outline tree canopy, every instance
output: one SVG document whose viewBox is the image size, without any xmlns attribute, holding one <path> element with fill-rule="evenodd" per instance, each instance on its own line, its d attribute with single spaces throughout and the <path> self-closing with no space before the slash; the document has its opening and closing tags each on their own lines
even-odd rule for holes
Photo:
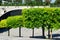
<svg viewBox="0 0 60 40">
<path fill-rule="evenodd" d="M 24 20 L 24 23 L 25 27 L 30 28 L 38 28 L 43 26 L 48 28 L 49 26 L 49 28 L 58 29 L 60 25 L 60 20 L 59 22 L 60 18 L 60 12 L 59 14 L 60 10 L 60 9 L 56 8 L 32 8 L 28 9 L 25 9 L 22 11 Z M 57 26 L 57 24 L 58 24 L 58 25 Z"/>
</svg>

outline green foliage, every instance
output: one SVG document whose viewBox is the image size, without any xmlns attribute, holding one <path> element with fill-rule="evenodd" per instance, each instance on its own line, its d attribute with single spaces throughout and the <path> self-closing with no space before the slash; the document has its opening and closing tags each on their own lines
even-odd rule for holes
<svg viewBox="0 0 60 40">
<path fill-rule="evenodd" d="M 60 4 L 60 0 L 56 0 L 55 2 L 56 4 Z"/>
<path fill-rule="evenodd" d="M 40 1 L 30 1 L 32 0 L 28 1 L 29 0 L 25 1 L 25 3 L 23 5 L 21 1 L 17 2 L 17 1 L 13 3 L 11 2 L 4 2 L 4 4 L 0 3 L 0 6 L 39 6 L 40 4 L 40 6 L 44 3 Z"/>
<path fill-rule="evenodd" d="M 2 4 L 1 0 L 0 2 L 0 6 Z"/>
<path fill-rule="evenodd" d="M 29 9 L 25 9 L 22 11 L 23 15 L 23 21 L 24 19 L 23 23 L 24 21 L 24 26 L 28 28 L 37 28 L 41 27 L 42 23 L 42 20 L 39 18 L 43 17 L 40 15 L 42 9 L 40 10 L 39 8 L 35 9 L 37 8 L 33 8 Z"/>
<path fill-rule="evenodd" d="M 26 4 L 24 5 L 31 6 L 37 6 L 42 5 L 42 2 L 38 1 L 40 2 L 36 1 L 29 1 L 31 2 L 26 2 Z"/>
<path fill-rule="evenodd" d="M 7 26 L 6 19 L 5 19 L 1 21 L 0 22 L 0 28 L 6 28 Z"/>
<path fill-rule="evenodd" d="M 31 8 L 29 9 L 23 9 L 22 14 L 23 12 L 23 21 L 24 19 L 23 23 L 24 21 L 24 26 L 28 28 L 38 28 L 43 26 L 49 28 L 47 27 L 56 29 L 60 28 L 59 25 L 60 27 L 60 20 L 59 22 L 60 18 L 60 8 Z"/>
<path fill-rule="evenodd" d="M 12 16 L 10 17 L 9 17 L 6 19 L 0 21 L 0 28 L 15 28 L 23 26 L 23 23 L 22 16 Z"/>
<path fill-rule="evenodd" d="M 8 17 L 7 20 L 7 26 L 10 28 L 15 28 L 23 26 L 22 16 L 10 16 L 12 17 Z"/>
</svg>

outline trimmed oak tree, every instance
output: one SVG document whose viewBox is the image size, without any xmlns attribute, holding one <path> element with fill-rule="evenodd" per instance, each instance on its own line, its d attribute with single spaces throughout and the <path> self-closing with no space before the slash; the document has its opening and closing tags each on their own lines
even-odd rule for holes
<svg viewBox="0 0 60 40">
<path fill-rule="evenodd" d="M 12 17 L 8 17 L 7 20 L 7 24 L 8 28 L 15 28 L 19 27 L 19 37 L 21 37 L 21 28 L 23 25 L 22 16 L 10 16 Z M 10 34 L 9 33 L 11 32 L 8 32 L 8 37 Z"/>
<path fill-rule="evenodd" d="M 44 33 L 44 28 L 46 27 L 48 30 L 48 38 L 52 38 L 52 29 L 59 29 L 60 23 L 59 19 L 60 21 L 60 12 L 59 14 L 60 10 L 59 8 L 32 8 L 28 9 L 23 9 L 22 13 L 24 14 L 22 15 L 23 17 L 24 22 L 23 20 L 24 24 L 24 26 L 27 28 L 33 28 L 31 29 L 42 27 L 43 31 L 43 36 L 45 36 Z"/>
<path fill-rule="evenodd" d="M 41 10 L 38 8 L 32 8 L 28 9 L 23 9 L 22 14 L 23 12 L 23 18 L 24 22 L 23 20 L 24 24 L 24 27 L 33 29 L 36 28 L 40 28 L 42 25 L 42 21 L 41 17 L 43 16 L 40 15 L 42 8 Z M 32 33 L 32 36 L 34 36 L 34 30 Z"/>
<path fill-rule="evenodd" d="M 44 26 L 45 24 L 48 29 L 48 38 L 52 38 L 52 29 L 56 29 L 59 28 L 60 24 L 59 20 L 60 18 L 60 12 L 59 14 L 60 10 L 57 8 L 46 8 L 42 9 L 44 10 L 42 14 L 44 15 L 42 17 L 44 18 L 42 19 L 44 22 Z M 58 25 L 57 26 L 57 24 L 58 24 Z"/>
</svg>

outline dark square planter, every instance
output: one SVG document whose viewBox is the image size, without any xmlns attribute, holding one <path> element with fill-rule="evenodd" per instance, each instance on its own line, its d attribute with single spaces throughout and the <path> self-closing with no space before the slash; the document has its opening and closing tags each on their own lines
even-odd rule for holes
<svg viewBox="0 0 60 40">
<path fill-rule="evenodd" d="M 2 33 L 7 31 L 11 28 L 0 28 L 0 33 Z"/>
</svg>

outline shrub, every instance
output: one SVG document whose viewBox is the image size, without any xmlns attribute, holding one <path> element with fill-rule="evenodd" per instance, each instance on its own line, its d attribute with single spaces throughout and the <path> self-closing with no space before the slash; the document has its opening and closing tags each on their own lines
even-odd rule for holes
<svg viewBox="0 0 60 40">
<path fill-rule="evenodd" d="M 23 20 L 22 22 L 22 16 L 10 16 L 12 17 L 8 17 L 7 20 L 7 26 L 10 28 L 15 28 L 23 26 L 23 22 L 22 24 Z"/>
</svg>

